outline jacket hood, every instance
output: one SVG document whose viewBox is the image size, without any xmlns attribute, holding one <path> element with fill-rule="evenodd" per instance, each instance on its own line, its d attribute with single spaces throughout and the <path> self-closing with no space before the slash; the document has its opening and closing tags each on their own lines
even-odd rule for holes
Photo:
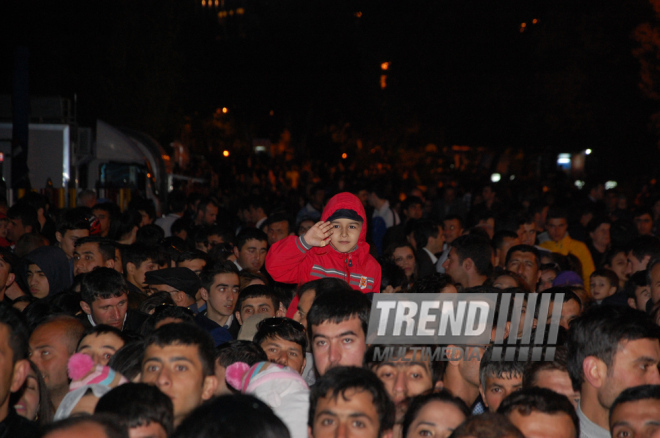
<svg viewBox="0 0 660 438">
<path fill-rule="evenodd" d="M 367 223 L 366 213 L 362 204 L 356 196 L 348 192 L 343 192 L 334 196 L 329 200 L 322 213 L 321 221 L 326 221 L 336 211 L 340 209 L 350 209 L 356 211 L 363 221 L 358 243 L 361 247 L 366 244 Z"/>
<path fill-rule="evenodd" d="M 36 249 L 25 256 L 25 265 L 23 275 L 27 285 L 27 278 L 26 273 L 30 264 L 36 264 L 40 268 L 47 278 L 49 283 L 49 296 L 59 293 L 66 290 L 71 287 L 72 283 L 70 263 L 64 251 L 58 247 L 50 246 L 44 246 Z"/>
</svg>

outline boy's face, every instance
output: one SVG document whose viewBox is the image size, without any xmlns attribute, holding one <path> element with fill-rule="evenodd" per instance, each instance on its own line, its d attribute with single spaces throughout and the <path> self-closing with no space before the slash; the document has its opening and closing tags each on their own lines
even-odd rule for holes
<svg viewBox="0 0 660 438">
<path fill-rule="evenodd" d="M 484 385 L 480 385 L 480 391 L 484 402 L 488 408 L 489 412 L 496 412 L 503 400 L 510 394 L 521 389 L 522 387 L 522 375 L 515 376 L 511 375 L 509 378 L 503 377 L 486 377 L 485 388 Z"/>
<path fill-rule="evenodd" d="M 554 242 L 558 242 L 564 238 L 566 234 L 567 230 L 567 220 L 564 218 L 552 218 L 547 220 L 546 228 L 551 238 Z"/>
<path fill-rule="evenodd" d="M 234 273 L 215 274 L 213 283 L 208 291 L 204 289 L 202 292 L 202 298 L 206 301 L 209 307 L 216 314 L 228 317 L 232 315 L 235 308 L 235 304 L 239 294 L 240 285 L 238 275 Z"/>
<path fill-rule="evenodd" d="M 38 265 L 34 264 L 29 264 L 27 272 L 27 282 L 31 293 L 34 297 L 39 298 L 45 298 L 49 293 L 49 283 L 48 279 L 44 273 Z"/>
<path fill-rule="evenodd" d="M 266 314 L 270 317 L 274 317 L 277 310 L 274 306 L 273 300 L 269 297 L 263 296 L 261 297 L 247 298 L 242 303 L 240 309 L 237 309 L 236 315 L 240 323 L 243 324 L 247 319 L 256 314 Z"/>
<path fill-rule="evenodd" d="M 280 365 L 287 366 L 291 368 L 300 374 L 302 373 L 306 364 L 306 357 L 301 345 L 295 342 L 284 339 L 278 336 L 267 338 L 261 342 L 260 347 L 263 349 L 267 356 L 269 361 Z"/>
<path fill-rule="evenodd" d="M 362 223 L 351 219 L 341 218 L 340 219 L 336 219 L 331 222 L 333 234 L 330 238 L 330 242 L 333 248 L 340 252 L 346 253 L 352 251 L 356 246 L 358 242 L 362 227 Z"/>
<path fill-rule="evenodd" d="M 591 292 L 595 300 L 601 300 L 609 296 L 610 296 L 616 292 L 616 287 L 611 285 L 609 279 L 605 277 L 595 276 L 591 278 L 590 284 Z"/>
</svg>

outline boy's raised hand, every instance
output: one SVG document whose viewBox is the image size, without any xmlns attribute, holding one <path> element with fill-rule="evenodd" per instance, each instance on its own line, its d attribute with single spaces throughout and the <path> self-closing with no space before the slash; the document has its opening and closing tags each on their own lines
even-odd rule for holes
<svg viewBox="0 0 660 438">
<path fill-rule="evenodd" d="M 333 233 L 332 230 L 332 226 L 330 222 L 319 221 L 307 231 L 304 237 L 305 242 L 309 245 L 319 247 L 324 247 L 329 243 L 330 237 Z"/>
</svg>

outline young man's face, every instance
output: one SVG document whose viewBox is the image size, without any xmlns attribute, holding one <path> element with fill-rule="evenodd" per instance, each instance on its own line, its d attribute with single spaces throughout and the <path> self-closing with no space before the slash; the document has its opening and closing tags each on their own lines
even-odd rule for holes
<svg viewBox="0 0 660 438">
<path fill-rule="evenodd" d="M 199 354 L 199 347 L 195 345 L 186 345 L 174 344 L 161 347 L 154 343 L 146 347 L 142 364 L 142 372 L 141 381 L 145 383 L 154 384 L 165 394 L 171 398 L 174 406 L 174 421 L 176 426 L 194 409 L 213 396 L 217 383 L 215 376 L 204 376 L 203 367 Z"/>
<path fill-rule="evenodd" d="M 32 295 L 37 298 L 44 298 L 48 296 L 49 290 L 49 283 L 48 279 L 39 266 L 35 264 L 29 264 L 26 275 L 27 279 L 28 286 Z"/>
<path fill-rule="evenodd" d="M 467 273 L 463 267 L 463 263 L 460 262 L 459 257 L 455 248 L 452 248 L 449 253 L 448 256 L 443 265 L 445 271 L 452 279 L 455 283 L 459 283 L 465 285 L 467 284 Z"/>
<path fill-rule="evenodd" d="M 267 231 L 268 239 L 268 244 L 271 245 L 285 238 L 289 235 L 289 225 L 287 221 L 281 221 L 272 223 L 268 227 L 268 233 Z"/>
<path fill-rule="evenodd" d="M 525 437 L 572 437 L 576 436 L 576 431 L 571 417 L 566 412 L 560 412 L 549 414 L 534 410 L 524 416 L 515 408 L 508 416 L 509 420 L 520 430 Z"/>
<path fill-rule="evenodd" d="M 99 298 L 92 302 L 91 306 L 81 300 L 81 307 L 85 313 L 91 316 L 94 321 L 97 325 L 104 324 L 112 326 L 122 331 L 124 321 L 128 308 L 128 298 L 126 293 L 122 294 L 122 295 L 105 299 Z"/>
<path fill-rule="evenodd" d="M 643 256 L 641 260 L 634 255 L 632 251 L 629 251 L 627 255 L 627 264 L 626 273 L 629 276 L 635 273 L 640 271 L 644 271 L 647 267 L 648 263 L 650 260 L 650 255 Z"/>
<path fill-rule="evenodd" d="M 184 267 L 188 268 L 194 272 L 199 276 L 206 265 L 206 261 L 202 259 L 194 259 L 182 261 L 177 263 L 177 267 Z"/>
<path fill-rule="evenodd" d="M 616 286 L 611 285 L 609 279 L 605 277 L 593 276 L 590 281 L 590 290 L 594 299 L 600 301 L 616 292 Z"/>
<path fill-rule="evenodd" d="M 250 239 L 239 250 L 238 246 L 234 248 L 235 255 L 239 264 L 242 268 L 252 272 L 258 272 L 263 266 L 267 251 L 267 241 L 263 241 L 255 239 Z"/>
<path fill-rule="evenodd" d="M 496 412 L 503 400 L 510 394 L 521 389 L 522 387 L 522 375 L 515 376 L 511 374 L 510 378 L 498 377 L 487 377 L 486 379 L 485 386 L 480 384 L 480 390 L 484 403 L 490 412 Z"/>
<path fill-rule="evenodd" d="M 603 377 L 603 382 L 598 391 L 599 400 L 602 406 L 609 408 L 617 396 L 625 389 L 646 384 L 660 385 L 660 376 L 658 370 L 658 364 L 660 360 L 660 342 L 656 339 L 645 338 L 628 341 L 620 341 L 611 365 Z"/>
<path fill-rule="evenodd" d="M 93 214 L 97 219 L 99 223 L 100 233 L 101 236 L 106 237 L 108 234 L 110 226 L 110 216 L 108 212 L 104 210 L 98 209 L 93 210 Z"/>
<path fill-rule="evenodd" d="M 422 204 L 411 204 L 405 212 L 407 218 L 410 219 L 420 219 L 423 215 L 423 209 Z"/>
<path fill-rule="evenodd" d="M 202 224 L 205 225 L 213 225 L 217 219 L 218 209 L 215 205 L 209 204 L 205 207 L 203 214 L 202 215 Z"/>
<path fill-rule="evenodd" d="M 660 436 L 660 400 L 650 398 L 641 400 L 626 402 L 617 405 L 609 419 L 610 428 L 612 437 L 655 437 Z"/>
<path fill-rule="evenodd" d="M 636 286 L 635 289 L 635 298 L 628 298 L 628 302 L 631 308 L 640 310 L 645 311 L 647 302 L 651 299 L 651 292 L 649 286 Z"/>
<path fill-rule="evenodd" d="M 268 338 L 261 342 L 260 346 L 266 354 L 270 362 L 289 367 L 301 374 L 306 364 L 305 352 L 303 350 L 301 344 L 286 340 L 278 336 L 274 337 Z"/>
<path fill-rule="evenodd" d="M 362 227 L 362 223 L 351 219 L 343 218 L 336 219 L 331 222 L 331 226 L 332 234 L 330 238 L 330 243 L 334 249 L 335 249 L 339 252 L 346 253 L 354 250 L 358 242 Z"/>
<path fill-rule="evenodd" d="M 74 254 L 75 247 L 75 243 L 79 238 L 88 237 L 89 235 L 89 230 L 85 229 L 75 229 L 73 230 L 66 230 L 64 234 L 57 232 L 56 237 L 60 247 L 66 254 L 69 259 L 73 258 Z"/>
<path fill-rule="evenodd" d="M 650 214 L 647 213 L 640 216 L 635 217 L 634 220 L 639 236 L 647 235 L 652 235 L 653 222 L 652 218 Z"/>
<path fill-rule="evenodd" d="M 148 259 L 141 262 L 137 267 L 132 263 L 127 263 L 126 268 L 127 266 L 128 273 L 132 278 L 132 283 L 140 289 L 144 291 L 149 287 L 146 283 L 146 273 L 151 271 L 158 270 L 159 266 L 151 259 Z"/>
<path fill-rule="evenodd" d="M 342 394 L 338 394 L 332 397 L 330 393 L 318 399 L 312 424 L 308 431 L 309 438 L 334 438 L 339 436 L 367 438 L 378 438 L 380 434 L 380 425 L 379 416 L 370 393 L 349 389 Z"/>
<path fill-rule="evenodd" d="M 74 251 L 73 264 L 74 276 L 83 273 L 91 272 L 95 267 L 103 267 L 114 268 L 115 264 L 114 259 L 104 260 L 103 256 L 99 250 L 98 242 L 89 242 L 78 246 Z"/>
<path fill-rule="evenodd" d="M 419 355 L 412 351 L 405 356 L 405 360 L 401 360 L 390 362 L 383 362 L 374 367 L 373 371 L 383 383 L 390 398 L 394 402 L 396 411 L 396 422 L 401 423 L 406 412 L 410 401 L 415 396 L 429 393 L 434 390 L 433 376 L 430 364 L 428 360 L 421 361 Z"/>
<path fill-rule="evenodd" d="M 263 296 L 261 297 L 247 298 L 241 303 L 241 308 L 236 311 L 236 315 L 241 325 L 249 318 L 254 315 L 260 314 L 265 314 L 269 317 L 274 317 L 278 309 L 275 308 L 273 301 L 270 297 Z"/>
<path fill-rule="evenodd" d="M 530 245 L 534 246 L 536 239 L 536 229 L 534 223 L 530 223 L 528 224 L 524 224 L 520 225 L 517 231 L 518 237 L 521 244 Z"/>
<path fill-rule="evenodd" d="M 209 310 L 219 316 L 228 317 L 233 314 L 240 287 L 238 275 L 234 273 L 215 274 L 213 283 L 208 291 L 205 289 L 202 290 L 202 297 L 207 303 Z"/>
<path fill-rule="evenodd" d="M 328 369 L 337 366 L 353 366 L 362 367 L 366 346 L 365 336 L 360 319 L 356 316 L 352 316 L 347 320 L 337 323 L 325 321 L 319 325 L 313 325 L 311 329 L 311 338 L 314 363 L 319 375 L 324 375 Z"/>
<path fill-rule="evenodd" d="M 506 266 L 507 269 L 517 273 L 523 277 L 530 288 L 531 292 L 536 290 L 536 286 L 540 278 L 540 274 L 538 262 L 535 255 L 530 252 L 514 251 L 511 256 Z"/>
<path fill-rule="evenodd" d="M 14 218 L 9 220 L 9 222 L 7 225 L 7 239 L 13 242 L 15 242 L 24 234 L 28 232 L 31 227 L 27 227 L 23 225 L 21 218 Z"/>
<path fill-rule="evenodd" d="M 567 222 L 565 218 L 549 218 L 546 224 L 546 228 L 550 237 L 552 241 L 557 242 L 561 241 L 565 237 L 567 230 Z"/>
<path fill-rule="evenodd" d="M 576 409 L 580 398 L 580 392 L 573 390 L 572 384 L 568 372 L 556 369 L 553 370 L 542 370 L 537 373 L 534 386 L 536 387 L 549 389 L 567 397 Z"/>
<path fill-rule="evenodd" d="M 463 231 L 459 220 L 456 219 L 443 220 L 444 226 L 445 240 L 447 243 L 451 243 L 458 237 L 460 237 Z"/>
</svg>

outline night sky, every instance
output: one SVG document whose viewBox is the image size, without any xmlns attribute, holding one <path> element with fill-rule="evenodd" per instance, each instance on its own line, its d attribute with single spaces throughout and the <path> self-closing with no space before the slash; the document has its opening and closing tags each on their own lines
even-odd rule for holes
<svg viewBox="0 0 660 438">
<path fill-rule="evenodd" d="M 96 118 L 146 131 L 166 144 L 179 135 L 183 121 L 209 118 L 217 108 L 228 107 L 235 121 L 253 136 L 276 137 L 286 126 L 299 148 L 309 148 L 326 125 L 349 123 L 353 129 L 391 148 L 402 141 L 412 149 L 427 144 L 485 146 L 499 151 L 512 146 L 533 154 L 542 151 L 576 151 L 591 147 L 602 171 L 636 171 L 657 157 L 657 137 L 649 122 L 658 105 L 640 92 L 640 62 L 632 54 L 639 45 L 631 35 L 638 24 L 657 21 L 648 1 L 586 1 L 564 0 L 542 1 L 442 1 L 318 1 L 314 0 L 224 1 L 224 7 L 203 7 L 200 0 L 38 1 L 3 2 L 3 28 L 9 31 L 3 43 L 0 94 L 10 94 L 14 47 L 22 44 L 30 49 L 30 94 L 78 96 L 78 121 L 91 125 Z M 387 72 L 386 88 L 381 90 L 380 77 Z M 381 71 L 382 62 L 390 62 L 388 72 Z"/>
</svg>

